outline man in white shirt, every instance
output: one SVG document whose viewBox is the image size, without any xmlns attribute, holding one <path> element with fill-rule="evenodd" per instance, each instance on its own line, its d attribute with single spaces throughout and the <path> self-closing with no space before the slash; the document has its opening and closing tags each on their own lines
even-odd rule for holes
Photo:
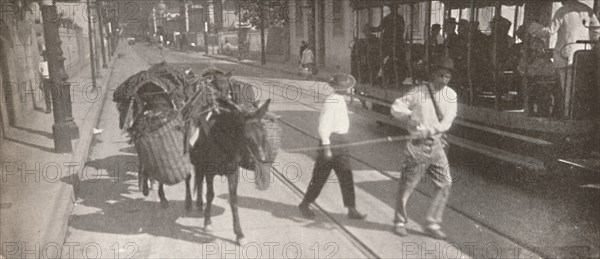
<svg viewBox="0 0 600 259">
<path fill-rule="evenodd" d="M 51 83 L 50 79 L 49 74 L 48 64 L 46 56 L 47 56 L 47 53 L 44 49 L 41 54 L 41 56 L 42 60 L 40 61 L 39 68 L 41 83 L 40 87 L 43 92 L 46 108 L 46 113 L 50 113 L 52 105 L 51 100 Z"/>
<path fill-rule="evenodd" d="M 572 89 L 571 88 L 572 78 L 571 78 L 574 53 L 585 48 L 585 44 L 576 44 L 575 42 L 579 40 L 597 40 L 600 35 L 600 23 L 594 13 L 592 8 L 583 3 L 573 0 L 562 1 L 562 7 L 557 10 L 549 26 L 545 27 L 533 22 L 529 27 L 528 31 L 535 36 L 549 37 L 556 34 L 557 38 L 556 45 L 554 49 L 554 66 L 558 71 L 561 78 L 561 82 L 564 98 L 564 104 L 563 108 L 565 117 L 570 115 L 569 109 Z"/>
<path fill-rule="evenodd" d="M 314 218 L 314 213 L 309 208 L 310 203 L 314 202 L 321 191 L 326 181 L 332 170 L 334 170 L 338 178 L 341 187 L 344 205 L 348 208 L 348 218 L 362 220 L 367 215 L 358 212 L 355 206 L 355 197 L 353 177 L 349 156 L 349 150 L 345 147 L 336 147 L 336 145 L 343 145 L 348 143 L 345 137 L 349 130 L 349 120 L 347 106 L 343 95 L 340 95 L 355 86 L 356 80 L 351 75 L 338 73 L 333 76 L 329 81 L 329 85 L 334 88 L 335 93 L 325 100 L 319 119 L 319 123 L 318 130 L 321 141 L 321 149 L 316 160 L 311 181 L 309 185 L 305 196 L 302 202 L 299 206 L 302 215 L 307 218 Z"/>
<path fill-rule="evenodd" d="M 452 60 L 448 58 L 440 58 L 432 68 L 428 80 L 423 82 L 394 102 L 391 108 L 391 113 L 394 117 L 407 125 L 407 129 L 413 134 L 422 136 L 422 138 L 406 142 L 405 150 L 406 160 L 403 166 L 398 192 L 396 198 L 396 204 L 394 220 L 394 232 L 401 236 L 407 236 L 406 225 L 408 221 L 407 206 L 408 199 L 421 179 L 426 174 L 431 177 L 436 187 L 436 193 L 426 217 L 428 224 L 424 229 L 428 234 L 437 239 L 445 239 L 446 235 L 441 230 L 442 215 L 450 192 L 451 182 L 451 175 L 445 148 L 447 144 L 441 135 L 449 130 L 457 113 L 457 93 L 447 86 L 454 66 Z"/>
</svg>

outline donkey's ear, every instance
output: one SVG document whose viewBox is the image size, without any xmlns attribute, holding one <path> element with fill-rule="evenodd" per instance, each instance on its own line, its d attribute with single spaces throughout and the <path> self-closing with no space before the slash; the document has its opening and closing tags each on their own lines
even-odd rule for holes
<svg viewBox="0 0 600 259">
<path fill-rule="evenodd" d="M 230 71 L 224 75 L 226 76 L 224 77 L 231 78 L 232 74 L 233 74 L 233 70 L 231 71 Z"/>
<path fill-rule="evenodd" d="M 269 98 L 255 113 L 255 116 L 259 118 L 263 118 L 267 112 L 268 110 L 269 105 L 271 101 Z"/>
</svg>

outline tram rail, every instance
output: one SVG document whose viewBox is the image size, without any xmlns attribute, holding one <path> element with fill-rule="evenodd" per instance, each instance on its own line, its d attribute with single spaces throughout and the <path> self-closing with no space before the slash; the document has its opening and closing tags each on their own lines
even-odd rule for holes
<svg viewBox="0 0 600 259">
<path fill-rule="evenodd" d="M 537 255 L 541 257 L 552 257 L 552 255 L 544 253 L 537 248 L 510 236 L 509 234 L 497 229 L 483 221 L 478 220 L 476 216 L 460 210 L 454 206 L 448 205 L 449 209 L 491 232 L 507 240 L 528 250 L 525 254 L 532 255 Z M 314 203 L 312 206 L 331 223 L 351 242 L 368 258 L 382 258 L 376 252 L 356 236 L 343 224 L 334 217 L 322 207 Z M 295 194 L 302 198 L 305 194 L 297 184 L 291 181 L 280 171 L 273 167 L 274 176 Z M 350 154 L 350 158 L 372 169 L 376 172 L 394 181 L 399 181 L 398 177 L 391 174 L 364 160 Z M 285 125 L 296 131 L 317 141 L 318 137 L 313 135 L 299 126 L 283 118 L 278 119 Z M 384 115 L 374 116 L 370 113 L 369 115 L 370 119 L 386 118 L 393 125 L 401 127 L 399 123 L 389 120 L 389 117 Z M 319 108 L 302 101 L 297 101 L 296 103 L 313 110 L 319 111 Z M 421 189 L 421 187 L 417 187 L 415 191 L 426 197 L 433 198 Z M 308 92 L 308 96 L 315 98 L 322 98 L 327 96 L 323 94 L 316 95 Z M 149 64 L 154 64 L 147 58 L 142 55 L 141 57 Z M 239 83 L 250 85 L 252 84 L 239 80 L 235 80 Z M 286 96 L 272 92 L 273 94 L 283 98 L 287 98 Z M 272 84 L 281 89 L 285 89 L 278 84 Z M 362 113 L 353 111 L 359 115 Z M 384 132 L 378 130 L 379 134 Z"/>
<path fill-rule="evenodd" d="M 460 210 L 456 206 L 446 205 L 449 209 L 470 220 L 488 230 L 530 251 L 529 255 L 538 255 L 545 258 L 549 257 L 553 255 L 545 254 L 537 248 L 515 238 L 483 221 L 478 220 L 476 216 Z M 316 205 L 320 212 L 333 222 L 346 233 L 350 236 L 347 236 L 354 242 L 358 242 L 361 246 L 361 250 L 365 248 L 365 252 L 372 251 L 368 246 L 354 236 L 350 232 L 346 227 L 336 220 L 326 211 L 322 208 Z M 399 178 L 385 171 L 370 163 L 351 154 L 350 158 L 370 168 L 391 180 L 399 181 Z M 298 194 L 305 195 L 298 186 L 284 176 L 285 175 L 276 169 L 276 177 L 280 180 L 293 191 Z M 318 140 L 319 138 L 313 135 L 299 126 L 283 118 L 278 120 L 290 128 L 304 135 L 313 139 Z M 320 110 L 318 107 L 299 101 L 297 103 L 316 111 Z M 418 187 L 415 190 L 422 195 L 429 198 L 434 198 Z M 313 94 L 308 94 L 309 96 L 316 97 L 324 97 L 325 95 L 316 96 Z M 276 93 L 272 93 L 284 98 L 285 96 Z M 284 89 L 282 86 L 280 89 Z"/>
</svg>

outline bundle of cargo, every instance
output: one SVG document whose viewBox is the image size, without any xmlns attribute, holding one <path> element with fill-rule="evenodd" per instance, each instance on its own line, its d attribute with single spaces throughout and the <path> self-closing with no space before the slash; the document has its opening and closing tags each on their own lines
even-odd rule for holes
<svg viewBox="0 0 600 259">
<path fill-rule="evenodd" d="M 165 63 L 161 63 L 152 67 L 147 71 L 140 72 L 127 79 L 124 83 L 117 88 L 113 96 L 120 113 L 120 128 L 129 133 L 130 141 L 134 143 L 137 151 L 140 163 L 140 173 L 143 178 L 149 178 L 157 181 L 162 184 L 173 185 L 182 181 L 191 173 L 192 167 L 185 149 L 185 124 L 179 109 L 181 109 L 189 98 L 186 94 L 186 89 L 190 89 L 190 81 L 186 73 L 179 69 Z M 190 94 L 194 91 L 188 90 Z"/>
</svg>

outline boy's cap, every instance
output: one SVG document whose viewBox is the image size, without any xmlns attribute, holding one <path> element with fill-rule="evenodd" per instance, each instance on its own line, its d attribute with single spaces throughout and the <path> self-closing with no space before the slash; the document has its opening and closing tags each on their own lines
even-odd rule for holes
<svg viewBox="0 0 600 259">
<path fill-rule="evenodd" d="M 328 82 L 329 85 L 333 87 L 335 91 L 344 91 L 349 89 L 355 86 L 356 82 L 356 80 L 352 75 L 341 73 L 335 73 Z"/>
<path fill-rule="evenodd" d="M 445 23 L 450 24 L 457 24 L 457 22 L 456 18 L 452 18 L 454 17 L 450 18 L 447 18 L 445 21 Z"/>
<path fill-rule="evenodd" d="M 441 57 L 436 59 L 432 61 L 432 67 L 434 70 L 439 69 L 446 69 L 453 73 L 454 69 L 454 63 L 452 59 L 451 58 Z"/>
</svg>

